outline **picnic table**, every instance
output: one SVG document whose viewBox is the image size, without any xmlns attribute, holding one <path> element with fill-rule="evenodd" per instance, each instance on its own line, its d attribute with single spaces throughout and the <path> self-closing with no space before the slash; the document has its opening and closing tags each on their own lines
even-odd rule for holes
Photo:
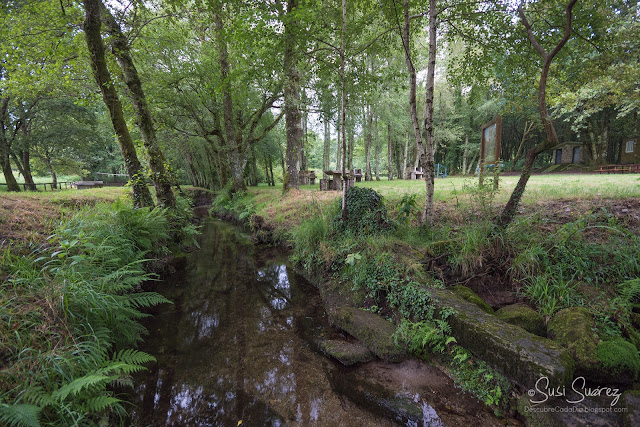
<svg viewBox="0 0 640 427">
<path fill-rule="evenodd" d="M 609 174 L 612 173 L 640 173 L 640 164 L 630 164 L 626 165 L 604 165 L 599 168 L 596 172 Z"/>
<path fill-rule="evenodd" d="M 315 171 L 301 171 L 300 170 L 299 175 L 300 184 L 305 185 L 314 185 L 315 183 L 316 176 Z"/>
<path fill-rule="evenodd" d="M 332 190 L 337 191 L 342 190 L 342 172 L 338 170 L 328 170 L 323 173 L 331 178 L 327 179 L 320 179 L 320 191 L 330 191 Z M 347 184 L 347 188 L 354 186 L 354 177 L 348 173 L 346 179 Z"/>
</svg>

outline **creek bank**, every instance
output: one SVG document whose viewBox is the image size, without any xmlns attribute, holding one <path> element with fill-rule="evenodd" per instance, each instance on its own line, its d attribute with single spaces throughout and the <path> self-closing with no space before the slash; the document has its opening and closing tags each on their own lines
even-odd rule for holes
<svg viewBox="0 0 640 427">
<path fill-rule="evenodd" d="M 546 376 L 558 386 L 565 386 L 571 383 L 575 372 L 575 363 L 569 351 L 557 342 L 533 334 L 520 327 L 506 322 L 491 313 L 491 307 L 483 307 L 486 311 L 481 310 L 482 302 L 476 301 L 472 304 L 448 291 L 428 288 L 439 308 L 453 307 L 457 312 L 447 319 L 452 329 L 451 335 L 463 346 L 507 376 L 518 389 L 512 401 L 514 408 L 518 393 L 525 392 L 532 387 L 541 376 Z M 320 290 L 327 312 L 342 310 L 345 307 L 358 307 L 362 301 L 355 301 L 353 296 L 348 294 L 346 286 L 327 279 L 326 271 L 319 267 L 299 272 Z M 260 235 L 260 224 L 266 227 L 263 231 L 268 235 L 273 235 L 274 231 L 261 216 L 254 215 L 249 219 L 242 221 L 253 234 L 256 241 L 265 241 Z M 548 417 L 560 423 L 563 418 L 552 413 L 547 413 Z M 525 414 L 523 406 L 518 406 L 520 416 L 527 418 L 530 413 Z M 226 212 L 227 219 L 238 219 Z M 539 328 L 538 334 L 545 335 Z"/>
</svg>

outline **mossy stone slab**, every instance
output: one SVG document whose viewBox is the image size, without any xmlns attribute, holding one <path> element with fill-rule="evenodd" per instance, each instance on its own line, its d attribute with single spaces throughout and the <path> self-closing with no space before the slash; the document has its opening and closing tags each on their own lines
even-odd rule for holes
<svg viewBox="0 0 640 427">
<path fill-rule="evenodd" d="M 597 354 L 598 341 L 596 333 L 592 328 L 592 317 L 588 310 L 582 307 L 571 307 L 559 311 L 549 322 L 547 328 L 549 337 L 569 350 L 575 361 L 576 365 L 576 373 L 587 377 L 593 379 L 599 376 L 599 364 Z"/>
<path fill-rule="evenodd" d="M 523 304 L 513 304 L 501 308 L 496 312 L 496 316 L 506 322 L 522 328 L 531 333 L 545 338 L 547 333 L 544 320 L 540 314 L 531 308 Z"/>
<path fill-rule="evenodd" d="M 397 362 L 406 358 L 406 354 L 405 350 L 396 346 L 393 338 L 396 328 L 393 324 L 382 317 L 371 312 L 351 307 L 340 307 L 333 313 L 332 320 L 335 325 L 357 339 L 372 352 L 380 358 L 386 361 Z"/>
<path fill-rule="evenodd" d="M 327 355 L 336 359 L 344 365 L 349 366 L 355 364 L 373 360 L 376 356 L 366 347 L 358 342 L 353 343 L 341 340 L 331 340 L 327 339 L 318 341 L 319 348 Z"/>
<path fill-rule="evenodd" d="M 493 308 L 478 296 L 474 291 L 467 287 L 461 285 L 457 285 L 450 288 L 449 289 L 457 295 L 467 301 L 476 305 L 485 312 L 489 314 L 494 314 Z"/>
<path fill-rule="evenodd" d="M 541 376 L 546 376 L 554 386 L 568 385 L 572 382 L 574 371 L 574 362 L 571 356 L 561 345 L 548 339 L 534 335 L 518 327 L 505 322 L 495 316 L 488 314 L 475 305 L 461 298 L 447 290 L 430 288 L 429 291 L 438 309 L 452 308 L 456 311 L 447 320 L 458 343 L 489 363 L 514 382 L 528 389 L 532 387 Z"/>
</svg>

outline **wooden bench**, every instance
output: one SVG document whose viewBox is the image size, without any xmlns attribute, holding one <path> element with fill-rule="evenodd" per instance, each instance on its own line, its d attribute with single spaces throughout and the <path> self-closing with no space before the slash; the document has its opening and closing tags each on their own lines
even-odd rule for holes
<svg viewBox="0 0 640 427">
<path fill-rule="evenodd" d="M 604 165 L 600 167 L 597 171 L 599 173 L 608 173 L 606 174 L 615 173 L 640 173 L 640 164 L 631 164 L 627 165 Z"/>
<path fill-rule="evenodd" d="M 103 181 L 77 181 L 73 183 L 72 182 L 72 186 L 79 190 L 83 189 L 96 188 L 102 188 L 104 184 Z"/>
</svg>

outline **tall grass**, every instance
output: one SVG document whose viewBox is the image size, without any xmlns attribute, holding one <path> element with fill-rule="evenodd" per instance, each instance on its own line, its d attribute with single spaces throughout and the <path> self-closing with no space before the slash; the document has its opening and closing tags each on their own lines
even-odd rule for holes
<svg viewBox="0 0 640 427">
<path fill-rule="evenodd" d="M 36 249 L 27 258 L 13 255 L 10 248 L 3 251 L 0 277 L 4 278 L 0 294 L 0 335 L 4 338 L 0 353 L 0 424 L 17 425 L 68 425 L 119 424 L 124 422 L 126 411 L 119 394 L 122 387 L 131 385 L 131 374 L 142 369 L 144 364 L 154 358 L 132 348 L 147 331 L 137 322 L 145 315 L 139 309 L 168 301 L 158 294 L 151 292 L 138 292 L 142 282 L 153 278 L 143 269 L 147 258 L 164 251 L 169 229 L 166 212 L 161 209 L 134 209 L 117 202 L 111 205 L 104 204 L 82 210 L 60 226 L 47 245 Z"/>
</svg>

